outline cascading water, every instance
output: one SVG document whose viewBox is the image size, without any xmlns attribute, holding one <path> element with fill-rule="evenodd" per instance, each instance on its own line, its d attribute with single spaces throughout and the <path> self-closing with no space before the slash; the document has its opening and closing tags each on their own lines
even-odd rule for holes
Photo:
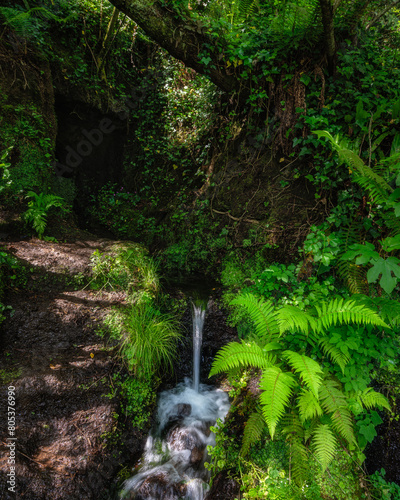
<svg viewBox="0 0 400 500">
<path fill-rule="evenodd" d="M 210 428 L 217 420 L 225 417 L 230 405 L 227 394 L 220 390 L 200 383 L 199 379 L 200 367 L 200 353 L 205 315 L 205 306 L 198 303 L 193 305 L 193 382 L 188 379 L 171 390 L 162 392 L 159 396 L 157 419 L 157 428 L 149 435 L 138 472 L 131 478 L 125 482 L 120 498 L 126 500 L 202 500 L 208 488 L 209 472 L 203 467 L 207 457 L 207 446 L 215 444 L 214 434 L 210 432 Z"/>
<path fill-rule="evenodd" d="M 201 304 L 192 303 L 193 333 L 193 387 L 196 392 L 200 391 L 199 390 L 200 376 L 200 361 L 202 338 L 202 334 L 204 325 L 206 310 L 204 307 L 204 304 L 200 303 Z"/>
</svg>

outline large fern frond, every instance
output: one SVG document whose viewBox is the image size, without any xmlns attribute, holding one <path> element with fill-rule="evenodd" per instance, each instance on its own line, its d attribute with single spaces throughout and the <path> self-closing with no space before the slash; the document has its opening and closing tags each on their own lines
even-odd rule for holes
<svg viewBox="0 0 400 500">
<path fill-rule="evenodd" d="M 278 422 L 284 413 L 285 406 L 287 405 L 292 394 L 292 390 L 296 383 L 295 379 L 291 373 L 282 372 L 278 367 L 273 366 L 263 370 L 263 374 L 260 383 L 260 387 L 263 391 L 260 397 L 262 405 L 262 412 L 270 433 L 272 439 L 273 439 Z"/>
<path fill-rule="evenodd" d="M 228 371 L 236 368 L 250 366 L 263 369 L 271 366 L 274 358 L 263 351 L 263 349 L 254 342 L 243 342 L 240 343 L 236 342 L 231 342 L 220 349 L 214 359 L 209 376 L 210 377 L 219 373 Z"/>
<path fill-rule="evenodd" d="M 315 430 L 312 441 L 312 445 L 317 459 L 322 467 L 324 472 L 334 457 L 337 445 L 337 441 L 329 425 L 320 423 Z"/>
<path fill-rule="evenodd" d="M 339 383 L 333 380 L 325 380 L 320 389 L 320 402 L 322 407 L 331 419 L 333 429 L 345 439 L 349 443 L 356 444 L 352 418 L 348 406 L 346 398 Z"/>
<path fill-rule="evenodd" d="M 338 407 L 335 411 L 331 416 L 331 420 L 333 429 L 346 440 L 348 444 L 356 445 L 356 440 L 354 432 L 353 422 L 352 417 L 350 412 L 347 408 L 343 407 Z"/>
<path fill-rule="evenodd" d="M 303 424 L 306 420 L 310 420 L 323 414 L 323 411 L 316 397 L 313 392 L 309 390 L 303 389 L 300 394 L 298 400 L 298 407 L 299 411 L 300 419 Z"/>
<path fill-rule="evenodd" d="M 367 388 L 359 395 L 359 399 L 365 408 L 370 409 L 376 407 L 380 407 L 385 408 L 390 411 L 391 409 L 390 405 L 386 397 L 382 394 L 373 390 L 372 388 Z"/>
<path fill-rule="evenodd" d="M 344 353 L 334 345 L 330 343 L 329 337 L 324 337 L 319 340 L 319 344 L 322 348 L 324 354 L 329 356 L 333 362 L 338 364 L 344 374 L 345 365 L 346 366 L 350 358 L 349 356 Z"/>
<path fill-rule="evenodd" d="M 280 332 L 281 334 L 288 331 L 293 332 L 301 332 L 307 335 L 310 329 L 314 328 L 315 324 L 315 319 L 304 311 L 299 308 L 295 306 L 290 305 L 286 305 L 276 311 L 277 323 L 278 321 Z"/>
<path fill-rule="evenodd" d="M 305 479 L 308 466 L 308 452 L 306 447 L 304 444 L 304 428 L 299 419 L 297 412 L 292 411 L 286 414 L 282 419 L 282 433 L 286 435 L 286 440 L 290 446 L 290 469 L 291 475 L 296 484 L 300 485 Z"/>
<path fill-rule="evenodd" d="M 262 414 L 258 411 L 252 413 L 248 419 L 244 429 L 242 444 L 240 455 L 244 456 L 247 454 L 251 446 L 260 440 L 266 424 Z"/>
<path fill-rule="evenodd" d="M 364 305 L 372 310 L 376 311 L 380 316 L 382 320 L 389 324 L 393 326 L 400 324 L 400 303 L 396 300 L 390 299 L 383 297 L 376 297 L 372 298 L 366 295 L 360 295 L 355 297 L 355 301 Z"/>
<path fill-rule="evenodd" d="M 334 299 L 327 303 L 325 302 L 315 306 L 315 308 L 318 314 L 315 331 L 319 333 L 329 328 L 338 324 L 347 324 L 351 323 L 362 324 L 371 324 L 377 326 L 388 327 L 384 321 L 379 316 L 376 312 L 360 304 L 356 304 L 354 300 L 348 299 Z"/>
<path fill-rule="evenodd" d="M 256 297 L 250 293 L 245 293 L 237 296 L 230 304 L 244 307 L 250 315 L 251 319 L 255 326 L 255 332 L 260 341 L 267 343 L 271 341 L 279 336 L 279 326 L 277 320 L 277 314 L 271 301 L 265 301 Z"/>
<path fill-rule="evenodd" d="M 308 387 L 310 391 L 312 391 L 316 398 L 318 397 L 318 390 L 322 380 L 319 374 L 322 373 L 322 369 L 318 363 L 304 354 L 300 354 L 293 351 L 287 350 L 282 353 L 282 356 L 296 372 L 299 372 L 301 378 Z"/>
<path fill-rule="evenodd" d="M 353 262 L 345 260 L 341 260 L 341 256 L 339 256 L 337 267 L 337 272 L 340 277 L 345 283 L 352 294 L 364 294 L 368 292 L 367 273 L 368 269 L 364 266 L 358 266 Z"/>
<path fill-rule="evenodd" d="M 325 379 L 321 385 L 319 391 L 320 401 L 321 405 L 325 411 L 329 414 L 335 412 L 339 408 L 343 407 L 347 407 L 347 402 L 345 396 L 342 391 L 340 383 L 334 380 L 330 379 Z"/>
</svg>

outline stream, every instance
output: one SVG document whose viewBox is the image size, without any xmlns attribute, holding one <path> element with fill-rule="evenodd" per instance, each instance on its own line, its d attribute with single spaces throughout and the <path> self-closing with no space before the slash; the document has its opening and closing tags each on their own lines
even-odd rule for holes
<svg viewBox="0 0 400 500">
<path fill-rule="evenodd" d="M 220 389 L 200 383 L 200 367 L 202 335 L 207 305 L 202 301 L 198 301 L 192 306 L 193 328 L 193 380 L 187 378 L 172 389 L 162 392 L 159 396 L 157 414 L 157 424 L 148 437 L 146 442 L 145 451 L 135 475 L 125 482 L 119 498 L 126 500 L 202 500 L 208 489 L 209 473 L 204 467 L 204 463 L 207 459 L 207 446 L 215 444 L 214 434 L 210 430 L 210 426 L 214 425 L 218 419 L 224 419 L 230 407 L 228 395 Z"/>
</svg>

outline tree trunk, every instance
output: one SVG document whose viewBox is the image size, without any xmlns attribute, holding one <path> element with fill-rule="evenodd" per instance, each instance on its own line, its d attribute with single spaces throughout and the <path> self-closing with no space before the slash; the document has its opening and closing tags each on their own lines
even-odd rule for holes
<svg viewBox="0 0 400 500">
<path fill-rule="evenodd" d="M 119 10 L 115 7 L 114 7 L 111 18 L 109 22 L 99 55 L 97 57 L 97 70 L 98 74 L 102 79 L 106 79 L 105 71 L 105 67 L 106 57 L 110 47 L 113 38 L 112 37 L 113 33 L 114 33 L 118 18 Z"/>
<path fill-rule="evenodd" d="M 336 46 L 334 32 L 334 21 L 333 6 L 331 0 L 319 0 L 320 5 L 321 9 L 323 28 L 324 28 L 324 34 L 329 74 L 333 75 L 335 68 L 335 64 L 334 59 L 336 51 Z"/>
<path fill-rule="evenodd" d="M 208 34 L 200 20 L 195 21 L 188 18 L 184 18 L 175 11 L 161 5 L 158 0 L 109 0 L 113 5 L 123 12 L 140 26 L 146 34 L 177 59 L 181 60 L 187 66 L 202 74 L 207 75 L 213 83 L 226 92 L 231 93 L 240 93 L 242 99 L 248 96 L 248 90 L 241 88 L 239 80 L 226 65 L 220 50 L 214 50 L 215 42 Z M 199 55 L 201 51 L 205 51 L 205 58 Z"/>
</svg>

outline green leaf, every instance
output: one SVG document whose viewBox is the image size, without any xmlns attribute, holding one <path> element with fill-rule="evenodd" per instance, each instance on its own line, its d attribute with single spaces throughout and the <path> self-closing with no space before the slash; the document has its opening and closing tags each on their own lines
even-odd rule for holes
<svg viewBox="0 0 400 500">
<path fill-rule="evenodd" d="M 315 361 L 307 356 L 291 351 L 287 350 L 282 353 L 282 357 L 286 359 L 291 366 L 295 371 L 295 372 L 299 372 L 302 379 L 306 384 L 311 392 L 318 398 L 318 392 L 321 382 L 321 378 L 319 374 L 323 372 L 319 364 Z"/>
<path fill-rule="evenodd" d="M 381 241 L 382 247 L 385 252 L 391 252 L 391 251 L 400 249 L 400 234 L 397 235 L 393 237 L 388 237 Z"/>
<path fill-rule="evenodd" d="M 380 257 L 372 262 L 373 266 L 367 273 L 367 277 L 368 283 L 375 282 L 381 274 L 380 282 L 380 286 L 384 289 L 386 293 L 390 294 L 396 286 L 397 282 L 397 278 L 400 278 L 400 260 L 395 257 L 389 257 L 386 259 Z M 394 277 L 392 276 L 392 272 L 396 276 Z"/>
<path fill-rule="evenodd" d="M 272 439 L 273 439 L 276 427 L 278 422 L 284 413 L 285 406 L 288 404 L 294 385 L 295 387 L 296 382 L 292 374 L 283 372 L 278 367 L 274 366 L 263 370 L 263 374 L 260 383 L 260 387 L 263 391 L 260 397 L 263 406 L 262 411 L 264 418 L 266 422 Z"/>
<path fill-rule="evenodd" d="M 352 260 L 356 258 L 356 265 L 362 265 L 368 263 L 371 259 L 375 259 L 379 258 L 379 253 L 375 249 L 374 244 L 367 242 L 363 245 L 359 244 L 354 244 L 350 246 L 348 251 L 343 254 L 342 260 Z"/>
</svg>

